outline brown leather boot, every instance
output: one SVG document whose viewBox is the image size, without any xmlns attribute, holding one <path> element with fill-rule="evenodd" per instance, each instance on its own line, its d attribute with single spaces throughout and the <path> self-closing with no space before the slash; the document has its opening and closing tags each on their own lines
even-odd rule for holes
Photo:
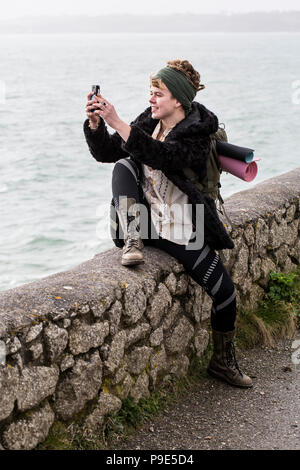
<svg viewBox="0 0 300 470">
<path fill-rule="evenodd" d="M 121 264 L 126 266 L 139 264 L 144 263 L 143 255 L 142 250 L 145 247 L 140 236 L 140 219 L 139 221 L 140 211 L 134 211 L 132 207 L 137 201 L 133 198 L 122 198 L 120 201 L 119 206 L 117 210 L 118 217 L 123 231 L 124 237 L 124 244 L 122 257 Z"/>
<path fill-rule="evenodd" d="M 212 376 L 220 379 L 234 386 L 246 388 L 252 387 L 253 385 L 251 378 L 244 374 L 239 367 L 235 357 L 235 350 L 233 340 L 235 334 L 235 330 L 224 333 L 212 330 L 212 336 L 214 348 L 213 354 L 207 369 L 207 372 Z"/>
</svg>

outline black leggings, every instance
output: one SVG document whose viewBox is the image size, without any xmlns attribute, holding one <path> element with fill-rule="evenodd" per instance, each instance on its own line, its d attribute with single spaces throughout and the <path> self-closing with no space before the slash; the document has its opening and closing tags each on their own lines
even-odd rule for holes
<svg viewBox="0 0 300 470">
<path fill-rule="evenodd" d="M 134 162 L 128 159 L 121 159 L 115 164 L 112 176 L 112 190 L 115 207 L 118 207 L 119 196 L 126 196 L 134 199 L 139 203 L 143 204 L 148 208 L 149 220 L 149 230 L 147 238 L 143 238 L 144 245 L 149 245 L 160 249 L 166 252 L 178 260 L 184 267 L 186 271 L 192 278 L 197 283 L 204 288 L 213 301 L 211 312 L 211 327 L 215 330 L 223 332 L 232 331 L 234 328 L 236 316 L 236 291 L 232 280 L 230 276 L 217 253 L 206 244 L 199 250 L 186 249 L 185 245 L 180 245 L 158 236 L 151 238 L 150 227 L 153 233 L 156 233 L 151 220 L 151 212 L 141 187 L 138 183 L 138 170 Z"/>
</svg>

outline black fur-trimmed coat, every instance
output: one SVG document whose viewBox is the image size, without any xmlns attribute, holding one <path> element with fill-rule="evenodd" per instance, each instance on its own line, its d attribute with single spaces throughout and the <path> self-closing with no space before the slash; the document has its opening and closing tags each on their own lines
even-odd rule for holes
<svg viewBox="0 0 300 470">
<path fill-rule="evenodd" d="M 213 249 L 217 250 L 234 248 L 233 242 L 219 218 L 214 200 L 200 191 L 183 173 L 183 168 L 189 167 L 195 170 L 200 176 L 200 180 L 206 175 L 206 163 L 210 150 L 210 135 L 218 130 L 218 118 L 202 104 L 194 101 L 192 105 L 192 112 L 172 129 L 163 142 L 153 139 L 151 136 L 159 120 L 152 118 L 150 106 L 130 124 L 132 130 L 126 143 L 118 133 L 110 134 L 102 118 L 97 131 L 92 131 L 88 125 L 88 118 L 84 123 L 84 133 L 90 152 L 95 159 L 100 162 L 114 163 L 121 159 L 130 157 L 137 165 L 140 171 L 140 176 L 144 175 L 141 164 L 145 164 L 155 169 L 161 170 L 169 180 L 188 196 L 190 205 L 204 204 L 204 241 Z M 193 222 L 195 223 L 195 210 L 193 210 Z"/>
</svg>

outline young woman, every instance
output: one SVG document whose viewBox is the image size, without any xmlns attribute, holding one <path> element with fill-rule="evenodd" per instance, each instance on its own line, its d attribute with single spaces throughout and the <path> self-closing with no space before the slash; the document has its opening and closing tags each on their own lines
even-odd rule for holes
<svg viewBox="0 0 300 470">
<path fill-rule="evenodd" d="M 200 83 L 200 75 L 187 60 L 172 60 L 150 80 L 150 106 L 129 125 L 120 119 L 113 105 L 100 94 L 92 99 L 92 93 L 89 93 L 86 111 L 88 118 L 84 124 L 84 133 L 92 156 L 99 162 L 115 163 L 112 178 L 113 203 L 124 239 L 119 236 L 113 237 L 116 245 L 123 248 L 121 263 L 125 266 L 143 263 L 143 245 L 154 246 L 167 252 L 181 263 L 192 278 L 205 289 L 212 299 L 211 323 L 214 352 L 208 368 L 210 374 L 235 386 L 252 387 L 252 380 L 241 371 L 236 361 L 233 340 L 235 332 L 236 306 L 236 292 L 232 280 L 215 250 L 232 249 L 234 245 L 218 216 L 214 200 L 200 191 L 183 172 L 184 167 L 194 169 L 202 180 L 206 174 L 206 163 L 211 147 L 210 135 L 218 130 L 218 118 L 200 103 L 193 101 L 198 91 L 204 88 Z M 204 220 L 196 218 L 199 205 L 204 209 Z M 143 207 L 147 208 L 148 219 L 141 218 Z M 105 122 L 117 132 L 111 135 L 107 130 Z M 203 242 L 200 247 L 194 241 L 202 237 Z M 143 230 L 149 221 L 148 231 Z"/>
</svg>

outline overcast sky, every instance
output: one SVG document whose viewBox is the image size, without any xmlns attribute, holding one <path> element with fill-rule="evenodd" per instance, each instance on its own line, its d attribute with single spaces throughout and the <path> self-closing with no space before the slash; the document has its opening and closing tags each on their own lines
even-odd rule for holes
<svg viewBox="0 0 300 470">
<path fill-rule="evenodd" d="M 210 0 L 207 2 L 196 0 L 107 0 L 89 0 L 85 2 L 81 0 L 10 0 L 6 2 L 1 2 L 1 18 L 11 18 L 23 16 L 74 14 L 96 15 L 113 13 L 150 14 L 184 13 L 188 12 L 195 13 L 245 12 L 251 11 L 292 10 L 300 10 L 300 0 Z"/>
</svg>

